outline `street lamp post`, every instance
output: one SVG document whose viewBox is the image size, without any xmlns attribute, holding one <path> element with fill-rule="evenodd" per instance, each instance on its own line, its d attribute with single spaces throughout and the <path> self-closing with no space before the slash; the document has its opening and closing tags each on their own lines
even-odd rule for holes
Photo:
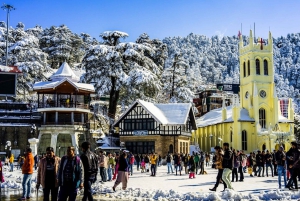
<svg viewBox="0 0 300 201">
<path fill-rule="evenodd" d="M 8 66 L 8 37 L 9 31 L 8 33 L 9 27 L 9 13 L 11 10 L 15 10 L 15 8 L 11 5 L 5 4 L 1 7 L 2 9 L 7 11 L 7 28 L 6 43 L 6 66 Z"/>
<path fill-rule="evenodd" d="M 209 135 L 210 139 L 210 144 L 209 151 L 210 153 L 212 143 L 212 139 L 213 135 L 211 134 Z"/>
</svg>

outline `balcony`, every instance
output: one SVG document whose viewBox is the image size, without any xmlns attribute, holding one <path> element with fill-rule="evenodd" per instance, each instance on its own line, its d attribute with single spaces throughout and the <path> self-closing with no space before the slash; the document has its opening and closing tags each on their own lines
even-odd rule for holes
<svg viewBox="0 0 300 201">
<path fill-rule="evenodd" d="M 66 100 L 62 100 L 60 101 L 55 101 L 39 102 L 37 111 L 39 112 L 56 111 L 66 111 L 70 112 L 74 111 L 81 112 L 91 112 L 90 106 L 89 104 L 85 104 L 77 101 L 76 103 L 72 101 L 68 102 Z"/>
</svg>

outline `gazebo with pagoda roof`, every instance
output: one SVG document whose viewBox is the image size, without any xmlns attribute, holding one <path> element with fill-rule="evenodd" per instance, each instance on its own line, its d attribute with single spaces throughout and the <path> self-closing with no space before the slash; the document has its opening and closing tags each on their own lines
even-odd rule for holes
<svg viewBox="0 0 300 201">
<path fill-rule="evenodd" d="M 57 71 L 57 72 L 50 77 L 50 81 L 34 83 L 33 90 L 37 92 L 38 100 L 38 112 L 42 113 L 43 120 L 40 128 L 39 129 L 39 144 L 38 153 L 40 154 L 44 152 L 46 147 L 50 146 L 54 148 L 56 155 L 62 156 L 62 155 L 66 154 L 66 150 L 68 146 L 75 146 L 77 154 L 78 152 L 79 144 L 85 140 L 89 140 L 89 136 L 87 130 L 87 125 L 89 118 L 94 114 L 90 110 L 90 95 L 95 92 L 94 86 L 90 84 L 78 83 L 79 79 L 75 74 L 68 64 L 64 62 Z"/>
</svg>

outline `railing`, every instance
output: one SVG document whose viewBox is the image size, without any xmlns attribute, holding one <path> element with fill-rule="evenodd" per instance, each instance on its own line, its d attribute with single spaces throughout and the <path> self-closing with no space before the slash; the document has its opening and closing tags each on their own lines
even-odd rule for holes
<svg viewBox="0 0 300 201">
<path fill-rule="evenodd" d="M 70 102 L 68 103 L 64 101 L 57 102 L 53 101 L 49 101 L 51 102 L 39 102 L 38 104 L 38 108 L 50 108 L 54 107 L 67 108 L 75 108 L 86 109 L 90 109 L 90 108 L 89 104 L 87 104 L 76 102 L 78 103 Z"/>
<path fill-rule="evenodd" d="M 55 123 L 57 122 L 47 122 L 44 124 L 43 122 L 42 125 L 83 125 L 86 123 L 78 122 L 73 122 L 73 123 L 69 121 L 65 121 L 61 122 L 62 121 Z"/>
</svg>

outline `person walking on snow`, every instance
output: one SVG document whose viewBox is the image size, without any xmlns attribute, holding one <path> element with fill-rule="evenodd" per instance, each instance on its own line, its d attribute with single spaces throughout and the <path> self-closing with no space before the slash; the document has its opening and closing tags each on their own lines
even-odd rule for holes
<svg viewBox="0 0 300 201">
<path fill-rule="evenodd" d="M 226 183 L 222 180 L 223 168 L 222 164 L 223 160 L 223 157 L 224 153 L 221 147 L 220 146 L 216 146 L 214 149 L 216 150 L 216 155 L 215 168 L 218 169 L 218 174 L 217 174 L 215 186 L 211 189 L 208 190 L 212 191 L 216 191 L 218 186 L 221 181 L 223 181 L 224 187 L 224 191 L 227 187 Z"/>
<path fill-rule="evenodd" d="M 23 180 L 22 182 L 23 192 L 22 197 L 18 200 L 22 200 L 29 199 L 32 197 L 30 196 L 31 190 L 31 183 L 33 171 L 34 161 L 34 159 L 31 148 L 27 148 L 25 154 L 25 159 L 24 163 L 22 167 Z"/>
<path fill-rule="evenodd" d="M 125 190 L 126 190 L 128 181 L 128 169 L 129 165 L 127 160 L 127 156 L 126 152 L 123 152 L 119 159 L 119 163 L 118 172 L 117 178 L 113 187 L 112 186 L 113 191 L 116 191 L 116 187 L 121 183 L 122 183 L 122 189 Z"/>
<path fill-rule="evenodd" d="M 225 142 L 224 144 L 223 142 L 223 148 L 224 152 L 222 164 L 223 170 L 222 176 L 222 180 L 226 183 L 227 187 L 228 188 L 233 190 L 233 188 L 231 184 L 230 177 L 231 172 L 232 174 L 233 162 L 233 154 L 229 147 L 229 143 Z"/>
</svg>

